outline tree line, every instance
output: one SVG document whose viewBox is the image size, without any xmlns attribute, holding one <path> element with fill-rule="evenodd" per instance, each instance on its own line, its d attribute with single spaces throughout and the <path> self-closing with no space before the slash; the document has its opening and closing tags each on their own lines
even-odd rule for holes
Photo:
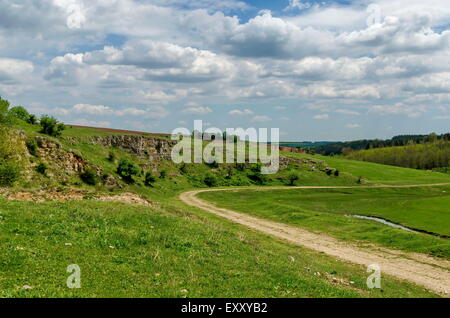
<svg viewBox="0 0 450 318">
<path fill-rule="evenodd" d="M 431 143 L 437 140 L 450 141 L 450 133 L 438 135 L 433 133 L 428 135 L 399 135 L 387 140 L 375 139 L 369 140 L 371 139 L 343 142 L 339 142 L 326 144 L 316 147 L 307 149 L 308 152 L 329 156 L 330 155 L 338 155 L 342 154 L 346 155 L 354 151 L 401 146 L 405 146 L 412 142 L 412 143 L 417 144 Z"/>
<path fill-rule="evenodd" d="M 439 138 L 435 135 L 431 136 L 431 140 L 423 143 L 415 143 L 411 141 L 405 146 L 399 146 L 382 148 L 357 151 L 350 153 L 345 156 L 348 159 L 371 162 L 408 168 L 432 170 L 433 169 L 450 167 L 450 142 L 444 138 Z"/>
</svg>

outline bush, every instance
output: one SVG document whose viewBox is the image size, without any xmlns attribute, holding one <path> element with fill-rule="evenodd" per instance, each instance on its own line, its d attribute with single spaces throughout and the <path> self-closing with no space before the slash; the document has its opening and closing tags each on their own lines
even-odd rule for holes
<svg viewBox="0 0 450 318">
<path fill-rule="evenodd" d="M 45 163 L 41 163 L 36 166 L 36 171 L 39 173 L 43 175 L 46 175 L 46 172 L 48 168 L 46 164 Z"/>
<path fill-rule="evenodd" d="M 180 168 L 180 172 L 183 174 L 187 174 L 188 170 L 187 167 L 188 166 L 184 163 L 183 162 Z"/>
<path fill-rule="evenodd" d="M 154 176 L 153 175 L 151 171 L 147 171 L 145 175 L 144 182 L 145 186 L 153 186 L 153 185 L 156 181 L 156 177 Z"/>
<path fill-rule="evenodd" d="M 32 124 L 30 125 L 35 125 L 37 123 L 37 119 L 36 115 L 32 114 L 30 114 L 28 118 L 27 123 Z"/>
<path fill-rule="evenodd" d="M 161 173 L 160 174 L 159 178 L 161 179 L 165 179 L 167 176 L 167 170 L 163 170 L 159 172 Z"/>
<path fill-rule="evenodd" d="M 122 178 L 125 181 L 129 183 L 133 183 L 134 181 L 133 177 L 139 175 L 141 172 L 140 168 L 136 165 L 127 159 L 121 159 L 118 165 L 117 172 Z"/>
<path fill-rule="evenodd" d="M 65 128 L 65 126 L 63 123 L 59 123 L 54 117 L 51 117 L 46 115 L 41 117 L 40 123 L 41 127 L 41 131 L 40 132 L 51 136 L 56 137 L 60 136 L 62 132 Z"/>
<path fill-rule="evenodd" d="M 292 173 L 288 175 L 288 185 L 293 186 L 296 184 L 294 183 L 300 179 L 300 178 L 298 174 L 296 173 Z"/>
<path fill-rule="evenodd" d="M 254 164 L 251 168 L 251 172 L 248 176 L 250 179 L 259 185 L 263 185 L 266 184 L 269 180 L 267 175 L 261 173 L 262 165 L 261 163 L 256 163 L 258 164 Z"/>
<path fill-rule="evenodd" d="M 17 163 L 4 160 L 0 160 L 0 186 L 12 186 L 15 182 L 19 180 L 21 173 L 21 169 L 19 165 Z"/>
<path fill-rule="evenodd" d="M 204 181 L 204 183 L 209 187 L 214 187 L 218 185 L 218 181 L 215 175 L 211 173 L 209 173 L 205 176 Z"/>
<path fill-rule="evenodd" d="M 36 140 L 33 138 L 29 138 L 31 139 L 27 139 L 26 144 L 26 146 L 30 154 L 34 156 L 37 156 L 38 152 L 37 153 L 38 146 Z"/>
<path fill-rule="evenodd" d="M 7 100 L 5 100 L 0 97 L 0 122 L 2 122 L 6 121 L 10 104 Z"/>
<path fill-rule="evenodd" d="M 86 168 L 84 172 L 80 174 L 80 177 L 83 182 L 89 185 L 96 185 L 97 183 L 97 175 L 95 170 L 91 168 Z"/>
<path fill-rule="evenodd" d="M 211 169 L 218 169 L 219 167 L 219 163 L 215 160 L 210 163 L 206 163 L 207 166 Z"/>
<path fill-rule="evenodd" d="M 9 112 L 10 115 L 19 119 L 26 122 L 29 120 L 30 115 L 26 109 L 24 107 L 20 106 L 17 106 L 10 109 Z"/>
<path fill-rule="evenodd" d="M 110 151 L 108 155 L 108 156 L 107 160 L 114 163 L 116 160 L 116 156 L 114 152 Z"/>
<path fill-rule="evenodd" d="M 334 173 L 335 176 L 338 177 L 339 177 L 340 173 L 339 170 L 336 170 Z"/>
</svg>

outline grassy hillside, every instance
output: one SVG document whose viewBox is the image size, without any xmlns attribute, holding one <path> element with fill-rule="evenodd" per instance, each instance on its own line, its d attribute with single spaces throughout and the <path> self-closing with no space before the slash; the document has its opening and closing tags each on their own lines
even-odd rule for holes
<svg viewBox="0 0 450 318">
<path fill-rule="evenodd" d="M 372 183 L 417 183 L 449 182 L 450 177 L 442 174 L 389 167 L 380 171 L 380 166 L 334 158 L 288 154 L 293 160 L 276 175 L 261 176 L 258 165 L 212 164 L 175 164 L 167 160 L 151 162 L 119 147 L 106 147 L 92 142 L 93 136 L 109 136 L 115 133 L 82 128 L 67 128 L 60 137 L 51 137 L 39 133 L 39 126 L 17 121 L 6 129 L 23 131 L 27 140 L 42 137 L 64 155 L 68 154 L 85 165 L 99 170 L 95 185 L 85 183 L 79 171 L 68 174 L 60 165 L 59 157 L 44 157 L 41 149 L 33 155 L 23 142 L 15 145 L 28 153 L 23 158 L 21 177 L 10 186 L 0 190 L 12 193 L 22 191 L 38 194 L 47 191 L 69 193 L 75 189 L 84 191 L 86 200 L 78 201 L 35 203 L 0 199 L 0 297 L 260 297 L 428 297 L 433 295 L 414 285 L 384 276 L 382 290 L 368 290 L 365 284 L 367 276 L 366 269 L 337 261 L 330 257 L 290 245 L 267 236 L 255 233 L 199 210 L 187 207 L 176 199 L 179 193 L 193 188 L 219 186 L 287 185 L 296 174 L 295 185 L 358 185 L 360 175 Z M 152 207 L 137 206 L 88 200 L 93 194 L 134 192 L 154 203 Z M 68 275 L 66 269 L 69 264 L 78 264 L 82 271 L 82 289 L 70 290 L 64 285 Z M 134 183 L 126 182 L 118 173 L 118 162 L 124 158 L 139 167 L 140 173 L 133 177 Z M 144 185 L 146 171 L 155 177 L 149 186 Z M 45 174 L 37 171 L 38 164 L 47 164 Z M 330 221 L 329 212 L 323 212 L 325 223 Z M 442 248 L 435 243 L 436 254 L 442 254 Z M 425 252 L 434 242 L 423 243 Z M 116 180 L 110 185 L 104 182 L 109 178 Z M 23 290 L 23 285 L 29 285 L 33 289 Z"/>
<path fill-rule="evenodd" d="M 282 153 L 285 155 L 300 158 L 305 158 L 314 157 L 325 161 L 326 163 L 344 173 L 350 174 L 355 177 L 361 177 L 368 181 L 371 184 L 420 184 L 443 183 L 450 182 L 450 176 L 447 174 L 429 171 L 420 170 L 384 165 L 368 162 L 349 160 L 338 156 L 330 157 L 314 155 L 314 156 L 302 154 L 288 153 Z"/>
<path fill-rule="evenodd" d="M 223 220 L 186 207 L 171 199 L 160 202 L 158 196 L 148 196 L 158 202 L 158 206 L 148 208 L 123 204 L 86 201 L 82 202 L 48 203 L 41 204 L 0 201 L 0 264 L 2 271 L 0 278 L 0 297 L 430 297 L 434 296 L 419 287 L 387 277 L 383 277 L 383 290 L 368 290 L 366 284 L 367 273 L 363 267 L 346 264 L 324 255 L 289 245 L 231 224 Z M 81 289 L 69 289 L 65 286 L 68 275 L 66 268 L 71 264 L 78 264 L 81 269 Z M 21 288 L 25 285 L 31 286 L 28 291 Z"/>
</svg>

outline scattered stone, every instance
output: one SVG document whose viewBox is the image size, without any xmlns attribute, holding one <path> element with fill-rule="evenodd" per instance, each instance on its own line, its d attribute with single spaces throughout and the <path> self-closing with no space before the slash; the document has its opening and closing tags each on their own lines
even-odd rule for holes
<svg viewBox="0 0 450 318">
<path fill-rule="evenodd" d="M 65 243 L 65 246 L 72 246 L 72 243 Z"/>
<path fill-rule="evenodd" d="M 182 289 L 180 292 L 184 294 L 187 294 L 188 292 L 188 290 L 186 289 Z"/>
<path fill-rule="evenodd" d="M 22 290 L 31 290 L 32 288 L 32 287 L 28 285 L 24 285 L 22 288 Z"/>
<path fill-rule="evenodd" d="M 288 257 L 291 262 L 295 262 L 295 258 L 292 256 L 288 256 Z"/>
</svg>

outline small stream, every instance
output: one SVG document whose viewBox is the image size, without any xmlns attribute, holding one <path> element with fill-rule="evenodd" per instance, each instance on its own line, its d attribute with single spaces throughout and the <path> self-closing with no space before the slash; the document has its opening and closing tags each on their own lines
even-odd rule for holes
<svg viewBox="0 0 450 318">
<path fill-rule="evenodd" d="M 450 238 L 450 236 L 444 235 L 439 234 L 422 230 L 410 228 L 396 224 L 381 218 L 375 217 L 356 215 L 347 215 L 348 217 L 360 219 L 369 220 L 381 223 L 393 228 L 395 228 L 414 233 L 426 234 L 441 238 L 448 239 Z"/>
<path fill-rule="evenodd" d="M 390 226 L 390 227 L 404 230 L 410 232 L 418 233 L 422 233 L 423 232 L 418 231 L 399 225 L 380 218 L 374 217 L 365 216 L 357 215 L 352 215 L 348 216 L 351 217 L 359 219 L 370 220 L 374 221 Z"/>
</svg>

